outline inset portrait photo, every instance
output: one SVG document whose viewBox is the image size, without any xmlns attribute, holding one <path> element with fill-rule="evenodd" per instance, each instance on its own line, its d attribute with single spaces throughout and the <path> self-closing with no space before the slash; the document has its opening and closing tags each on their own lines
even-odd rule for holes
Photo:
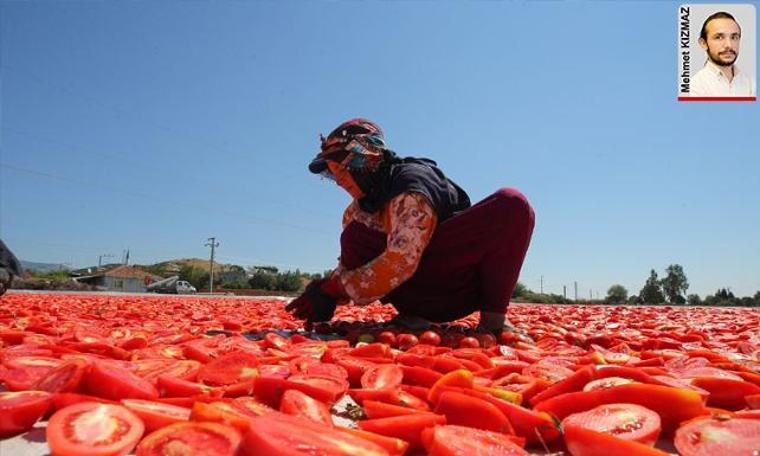
<svg viewBox="0 0 760 456">
<path fill-rule="evenodd" d="M 679 101 L 756 101 L 756 10 L 753 4 L 688 4 L 680 6 L 678 11 L 677 96 Z"/>
</svg>

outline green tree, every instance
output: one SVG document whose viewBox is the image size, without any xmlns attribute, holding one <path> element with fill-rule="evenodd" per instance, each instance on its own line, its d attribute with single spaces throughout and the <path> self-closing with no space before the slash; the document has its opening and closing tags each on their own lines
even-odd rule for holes
<svg viewBox="0 0 760 456">
<path fill-rule="evenodd" d="M 512 298 L 519 298 L 524 296 L 527 294 L 528 290 L 526 286 L 520 282 L 517 282 L 514 289 L 512 294 Z"/>
<path fill-rule="evenodd" d="M 652 269 L 649 277 L 640 292 L 639 295 L 643 303 L 650 304 L 660 304 L 666 300 L 662 291 L 661 283 L 658 279 L 658 275 L 654 269 Z"/>
<path fill-rule="evenodd" d="M 204 288 L 208 286 L 210 278 L 209 273 L 203 269 L 194 267 L 189 265 L 184 265 L 180 270 L 179 275 L 180 279 L 188 282 L 198 289 Z"/>
<path fill-rule="evenodd" d="M 701 300 L 699 295 L 695 294 L 689 294 L 687 297 L 687 304 L 691 306 L 699 306 L 703 304 L 702 300 Z"/>
<path fill-rule="evenodd" d="M 689 286 L 687 278 L 681 265 L 673 264 L 666 267 L 666 275 L 661 281 L 663 290 L 668 299 L 669 302 L 675 304 L 681 304 L 685 303 L 684 295 Z"/>
<path fill-rule="evenodd" d="M 302 284 L 301 273 L 298 269 L 295 271 L 287 271 L 283 273 L 278 273 L 276 277 L 276 289 L 284 291 L 296 291 L 302 289 Z"/>
<path fill-rule="evenodd" d="M 276 274 L 262 269 L 257 269 L 252 275 L 248 282 L 252 289 L 271 290 L 275 290 L 277 282 L 277 278 Z"/>
<path fill-rule="evenodd" d="M 607 293 L 606 302 L 613 304 L 621 304 L 626 302 L 628 298 L 628 290 L 623 286 L 619 284 L 614 284 L 609 288 Z"/>
</svg>

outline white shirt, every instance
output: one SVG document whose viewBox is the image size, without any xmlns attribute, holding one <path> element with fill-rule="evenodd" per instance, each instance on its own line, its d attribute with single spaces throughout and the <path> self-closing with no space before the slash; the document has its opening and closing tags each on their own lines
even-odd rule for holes
<svg viewBox="0 0 760 456">
<path fill-rule="evenodd" d="M 755 80 L 751 79 L 735 65 L 733 66 L 734 76 L 732 82 L 728 80 L 717 65 L 708 60 L 704 67 L 692 78 L 690 86 L 690 96 L 713 96 L 717 97 L 732 96 L 756 96 Z"/>
</svg>

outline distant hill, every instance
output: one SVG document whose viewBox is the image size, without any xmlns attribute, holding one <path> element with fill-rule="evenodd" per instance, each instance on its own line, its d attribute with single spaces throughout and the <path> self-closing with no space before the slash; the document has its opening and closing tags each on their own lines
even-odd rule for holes
<svg viewBox="0 0 760 456">
<path fill-rule="evenodd" d="M 190 266 L 201 269 L 208 272 L 210 268 L 209 259 L 189 258 L 184 258 L 182 259 L 174 259 L 160 262 L 148 266 L 149 268 L 172 269 L 173 266 L 179 268 L 183 266 Z M 233 265 L 215 262 L 214 267 L 215 272 L 222 272 L 227 270 Z"/>
<path fill-rule="evenodd" d="M 59 263 L 45 263 L 28 261 L 24 260 L 20 260 L 21 264 L 25 271 L 33 271 L 43 273 L 60 270 L 61 269 L 70 269 Z"/>
</svg>

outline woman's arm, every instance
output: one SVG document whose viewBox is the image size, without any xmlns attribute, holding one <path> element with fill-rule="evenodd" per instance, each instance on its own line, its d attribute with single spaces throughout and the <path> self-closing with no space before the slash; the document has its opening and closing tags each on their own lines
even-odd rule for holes
<svg viewBox="0 0 760 456">
<path fill-rule="evenodd" d="M 425 196 L 419 193 L 409 192 L 394 197 L 388 204 L 389 229 L 386 250 L 367 264 L 352 270 L 337 270 L 345 294 L 357 304 L 368 304 L 384 296 L 410 278 L 414 273 L 437 225 L 437 217 L 434 209 Z"/>
</svg>

